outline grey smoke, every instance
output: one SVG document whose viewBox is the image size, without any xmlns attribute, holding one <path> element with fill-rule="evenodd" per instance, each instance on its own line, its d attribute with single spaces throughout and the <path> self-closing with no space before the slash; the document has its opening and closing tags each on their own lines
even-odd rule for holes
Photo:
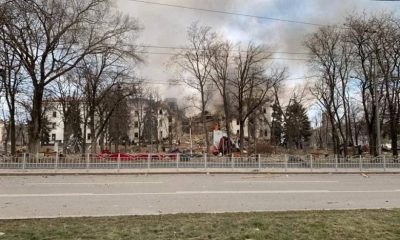
<svg viewBox="0 0 400 240">
<path fill-rule="evenodd" d="M 146 45 L 173 46 L 183 46 L 186 40 L 185 33 L 186 29 L 191 22 L 198 21 L 202 24 L 210 26 L 217 32 L 226 36 L 233 41 L 238 41 L 245 43 L 252 41 L 270 46 L 274 51 L 287 52 L 307 52 L 302 44 L 305 36 L 315 30 L 315 26 L 258 19 L 239 16 L 234 16 L 161 6 L 150 5 L 124 0 L 115 0 L 118 9 L 138 19 L 144 28 L 138 40 L 139 43 Z M 190 0 L 149 0 L 149 1 L 209 9 L 213 9 L 255 15 L 317 23 L 325 25 L 332 24 L 341 24 L 347 15 L 357 12 L 393 11 L 399 13 L 400 2 L 392 2 L 361 0 L 338 0 L 334 1 L 330 0 L 254 0 L 250 1 L 236 0 L 204 0 L 200 1 Z M 145 57 L 146 63 L 139 67 L 139 76 L 159 82 L 166 82 L 170 79 L 175 77 L 165 66 L 171 56 L 165 55 L 155 55 L 149 54 Z M 288 78 L 290 79 L 302 77 L 309 74 L 305 61 L 295 61 L 275 60 L 274 64 L 287 66 L 289 70 Z M 164 85 L 152 85 L 158 87 L 164 97 L 175 97 L 181 99 L 192 91 L 182 87 Z M 306 56 L 300 55 L 277 54 L 273 57 L 290 58 L 303 58 Z M 301 78 L 286 82 L 289 87 L 302 82 Z M 173 52 L 167 49 L 147 49 L 153 52 Z"/>
</svg>

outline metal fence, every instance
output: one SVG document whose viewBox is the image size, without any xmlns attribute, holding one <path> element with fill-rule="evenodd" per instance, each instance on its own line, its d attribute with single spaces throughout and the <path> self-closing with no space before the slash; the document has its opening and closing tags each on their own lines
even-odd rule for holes
<svg viewBox="0 0 400 240">
<path fill-rule="evenodd" d="M 211 156 L 204 154 L 191 155 L 181 154 L 147 154 L 122 155 L 118 154 L 110 157 L 88 155 L 84 157 L 80 156 L 54 156 L 48 157 L 25 154 L 17 157 L 10 157 L 4 156 L 0 157 L 0 169 L 164 169 L 169 169 L 173 168 L 180 169 L 244 169 L 273 170 L 290 171 L 296 169 L 307 170 L 311 171 L 321 169 L 326 169 L 334 171 L 342 171 L 342 169 L 349 169 L 362 171 L 367 170 L 385 171 L 388 170 L 400 170 L 400 163 L 399 159 L 385 156 L 377 157 L 371 157 L 357 156 L 343 158 L 335 156 L 325 157 L 315 157 L 311 155 L 300 156 L 298 155 L 259 155 L 248 157 L 225 157 Z"/>
</svg>

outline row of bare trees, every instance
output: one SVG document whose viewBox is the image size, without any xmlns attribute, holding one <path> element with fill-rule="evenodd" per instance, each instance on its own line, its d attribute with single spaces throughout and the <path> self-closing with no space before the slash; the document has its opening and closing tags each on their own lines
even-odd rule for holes
<svg viewBox="0 0 400 240">
<path fill-rule="evenodd" d="M 230 140 L 231 136 L 231 128 L 230 126 L 232 119 L 236 118 L 240 126 L 239 136 L 240 146 L 240 151 L 243 152 L 244 134 L 244 130 L 245 122 L 260 110 L 263 105 L 271 100 L 273 87 L 279 85 L 284 78 L 285 69 L 274 69 L 270 63 L 269 59 L 272 55 L 265 46 L 251 43 L 244 47 L 239 43 L 234 44 L 213 32 L 211 28 L 206 26 L 201 26 L 196 22 L 189 26 L 187 33 L 187 44 L 182 51 L 174 56 L 173 62 L 177 68 L 179 79 L 198 93 L 200 97 L 199 103 L 199 108 L 203 117 L 203 127 L 206 150 L 210 147 L 208 134 L 209 130 L 206 125 L 206 113 L 214 88 L 222 100 L 225 123 L 225 129 Z"/>
<path fill-rule="evenodd" d="M 358 145 L 360 130 L 359 122 L 364 121 L 370 148 L 370 153 L 378 156 L 381 147 L 379 144 L 382 134 L 377 133 L 382 126 L 386 126 L 386 133 L 391 140 L 392 154 L 398 157 L 398 144 L 400 108 L 400 19 L 391 14 L 385 13 L 378 15 L 352 15 L 347 18 L 344 25 L 338 25 L 326 27 L 322 27 L 308 37 L 304 44 L 311 51 L 311 58 L 310 62 L 313 70 L 320 76 L 311 90 L 323 110 L 324 116 L 329 122 L 334 152 L 348 155 L 347 146 Z M 356 121 L 358 105 L 361 105 L 361 119 Z"/>
<path fill-rule="evenodd" d="M 136 54 L 134 41 L 140 29 L 136 20 L 117 12 L 111 8 L 111 0 L 61 0 L 57 1 L 41 0 L 16 0 L 14 1 L 3 1 L 0 5 L 0 66 L 2 75 L 0 89 L 7 103 L 8 120 L 10 127 L 11 155 L 16 153 L 15 127 L 17 108 L 24 108 L 27 113 L 26 120 L 28 124 L 29 152 L 38 152 L 40 148 L 40 140 L 45 124 L 45 109 L 46 101 L 53 98 L 61 102 L 65 126 L 64 139 L 69 139 L 71 135 L 87 134 L 79 132 L 77 114 L 81 110 L 78 106 L 81 102 L 85 109 L 82 123 L 90 129 L 93 145 L 91 151 L 95 151 L 97 141 L 104 139 L 104 129 L 110 125 L 110 120 L 115 112 L 122 114 L 116 107 L 123 105 L 124 100 L 135 92 L 137 81 L 131 77 L 133 66 L 142 59 Z"/>
</svg>

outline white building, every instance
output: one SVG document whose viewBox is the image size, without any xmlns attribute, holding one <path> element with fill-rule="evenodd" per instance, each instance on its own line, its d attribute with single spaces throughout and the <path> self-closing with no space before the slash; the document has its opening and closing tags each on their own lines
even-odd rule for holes
<svg viewBox="0 0 400 240">
<path fill-rule="evenodd" d="M 48 121 L 49 126 L 48 127 L 50 128 L 49 135 L 49 144 L 53 144 L 56 142 L 61 143 L 65 143 L 64 134 L 64 119 L 62 106 L 61 102 L 57 101 L 46 101 L 46 108 L 47 108 L 45 112 L 47 121 Z M 86 128 L 86 134 L 85 138 L 86 144 L 90 144 L 91 142 L 91 137 L 90 130 L 87 125 Z M 80 113 L 82 120 L 84 117 L 84 107 L 81 107 L 81 109 Z M 81 125 L 82 134 L 84 132 L 83 130 L 85 127 L 83 123 Z"/>
<path fill-rule="evenodd" d="M 171 109 L 170 104 L 163 102 L 151 102 L 147 99 L 135 99 L 130 102 L 129 106 L 131 114 L 131 118 L 132 124 L 131 124 L 128 136 L 131 141 L 136 144 L 141 140 L 143 140 L 143 132 L 145 127 L 153 127 L 157 130 L 156 139 L 152 140 L 161 142 L 170 138 L 172 134 L 177 131 L 177 127 L 178 121 L 177 121 L 175 109 Z M 146 120 L 146 115 L 149 111 L 153 111 L 152 115 L 156 120 L 154 126 L 149 124 Z M 153 103 L 153 106 L 148 106 Z"/>
<path fill-rule="evenodd" d="M 253 123 L 254 125 L 256 138 L 264 140 L 269 140 L 271 137 L 270 125 L 272 118 L 272 109 L 270 105 L 266 104 L 258 111 L 256 112 Z M 240 128 L 240 124 L 238 120 L 237 119 L 233 119 L 231 123 L 231 132 L 236 135 L 239 136 Z M 249 118 L 247 118 L 244 125 L 244 137 L 247 138 L 251 133 L 250 132 Z"/>
<path fill-rule="evenodd" d="M 55 103 L 57 102 L 52 102 L 51 105 L 50 109 L 45 113 L 46 117 L 49 122 L 49 126 L 50 130 L 49 134 L 50 136 L 50 141 L 49 143 L 53 144 L 57 141 L 61 142 L 61 144 L 64 140 L 64 124 L 62 116 L 62 109 L 61 104 Z"/>
<path fill-rule="evenodd" d="M 139 138 L 143 139 L 143 131 L 145 127 L 149 125 L 145 123 L 146 110 L 147 112 L 149 108 L 149 100 L 145 99 L 135 99 L 128 102 L 128 110 L 130 113 L 131 122 L 130 120 L 128 135 L 130 142 L 136 144 L 139 142 Z M 153 141 L 163 142 L 162 141 L 170 138 L 173 131 L 176 131 L 176 127 L 177 121 L 169 105 L 163 102 L 157 102 L 154 106 L 154 114 L 157 123 L 153 126 L 157 131 L 157 139 L 153 139 Z M 64 121 L 62 105 L 60 101 L 46 101 L 46 118 L 48 122 L 50 130 L 49 133 L 49 144 L 60 143 L 65 143 L 64 134 Z M 86 134 L 85 138 L 86 144 L 90 144 L 92 139 L 89 127 L 86 125 Z M 84 107 L 81 107 L 81 119 L 83 119 L 85 114 Z M 85 124 L 81 124 L 81 132 L 84 133 Z"/>
</svg>

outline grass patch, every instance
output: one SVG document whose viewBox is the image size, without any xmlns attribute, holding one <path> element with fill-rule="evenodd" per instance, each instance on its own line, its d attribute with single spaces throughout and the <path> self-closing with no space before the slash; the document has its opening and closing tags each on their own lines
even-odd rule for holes
<svg viewBox="0 0 400 240">
<path fill-rule="evenodd" d="M 245 239 L 261 240 L 268 239 L 319 239 L 400 239 L 400 209 L 392 210 L 366 210 L 332 211 L 279 212 L 245 213 L 203 214 L 186 214 L 151 216 L 137 216 L 81 218 L 34 219 L 30 220 L 0 220 L 0 232 L 5 234 L 0 236 L 0 240 L 13 240 L 20 239 L 40 240 L 55 239 L 73 239 L 78 240 L 94 239 L 98 240 L 109 239 L 163 239 L 194 239 L 198 240 L 213 239 L 224 239 L 228 240 Z"/>
</svg>

